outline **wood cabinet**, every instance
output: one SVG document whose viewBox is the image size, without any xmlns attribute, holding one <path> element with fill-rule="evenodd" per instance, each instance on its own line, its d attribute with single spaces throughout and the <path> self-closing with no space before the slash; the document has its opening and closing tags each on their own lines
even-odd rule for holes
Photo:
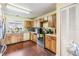
<svg viewBox="0 0 79 59">
<path fill-rule="evenodd" d="M 48 36 L 45 36 L 45 48 L 50 49 L 50 41 L 51 41 Z"/>
<path fill-rule="evenodd" d="M 34 20 L 34 27 L 37 27 L 37 20 Z"/>
<path fill-rule="evenodd" d="M 23 34 L 22 33 L 20 34 L 6 34 L 5 41 L 4 40 L 5 44 L 11 44 L 23 41 Z"/>
<path fill-rule="evenodd" d="M 6 44 L 10 44 L 11 42 L 11 36 L 13 35 L 7 34 L 5 38 L 4 44 L 5 43 Z"/>
<path fill-rule="evenodd" d="M 52 28 L 56 28 L 56 14 L 48 16 L 48 26 Z"/>
<path fill-rule="evenodd" d="M 37 42 L 37 36 L 38 35 L 34 34 L 34 38 L 33 41 L 36 42 Z"/>
<path fill-rule="evenodd" d="M 45 16 L 44 19 L 44 21 L 48 21 L 48 16 Z"/>
<path fill-rule="evenodd" d="M 35 33 L 31 33 L 31 40 L 35 42 L 37 42 L 37 35 Z"/>
<path fill-rule="evenodd" d="M 24 23 L 24 27 L 28 29 L 29 28 L 33 27 L 34 25 L 34 21 L 25 21 Z"/>
<path fill-rule="evenodd" d="M 51 41 L 50 50 L 56 53 L 56 38 L 54 36 Z"/>
<path fill-rule="evenodd" d="M 40 20 L 39 18 L 40 22 L 44 22 L 44 18 L 40 18 Z"/>
<path fill-rule="evenodd" d="M 40 20 L 37 20 L 37 27 L 40 27 L 41 23 L 40 25 Z"/>
<path fill-rule="evenodd" d="M 56 14 L 54 14 L 53 16 L 52 14 L 53 23 L 53 27 L 56 28 Z"/>
<path fill-rule="evenodd" d="M 45 38 L 45 48 L 46 48 L 55 53 L 56 53 L 56 38 L 55 37 L 46 35 Z"/>
</svg>

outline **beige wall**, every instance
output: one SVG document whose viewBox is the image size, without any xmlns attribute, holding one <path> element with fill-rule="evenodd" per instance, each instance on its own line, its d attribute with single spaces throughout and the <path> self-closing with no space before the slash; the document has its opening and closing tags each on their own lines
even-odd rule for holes
<svg viewBox="0 0 79 59">
<path fill-rule="evenodd" d="M 43 18 L 43 17 L 54 14 L 56 13 L 56 10 L 55 10 L 51 12 L 43 15 L 36 18 L 35 19 Z"/>
<path fill-rule="evenodd" d="M 60 9 L 66 6 L 70 5 L 70 3 L 58 3 L 56 6 L 57 18 L 57 42 L 56 46 L 57 44 L 56 49 L 56 55 L 59 56 L 61 55 L 61 51 L 60 40 L 60 20 L 61 22 L 60 17 Z"/>
</svg>

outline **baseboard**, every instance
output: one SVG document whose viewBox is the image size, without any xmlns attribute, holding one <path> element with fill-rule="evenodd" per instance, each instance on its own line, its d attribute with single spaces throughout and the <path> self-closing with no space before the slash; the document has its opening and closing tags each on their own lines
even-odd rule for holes
<svg viewBox="0 0 79 59">
<path fill-rule="evenodd" d="M 46 48 L 43 49 L 46 49 L 51 52 L 55 54 L 56 54 L 56 53 Z"/>
</svg>

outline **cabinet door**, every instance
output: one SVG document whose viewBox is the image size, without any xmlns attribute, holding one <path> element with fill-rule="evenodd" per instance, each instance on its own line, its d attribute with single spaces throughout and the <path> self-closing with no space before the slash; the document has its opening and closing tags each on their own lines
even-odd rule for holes
<svg viewBox="0 0 79 59">
<path fill-rule="evenodd" d="M 52 17 L 53 27 L 56 28 L 56 14 L 52 15 Z"/>
<path fill-rule="evenodd" d="M 33 34 L 31 32 L 31 39 L 33 42 Z"/>
<path fill-rule="evenodd" d="M 53 27 L 53 25 L 52 16 L 48 16 L 48 25 L 49 27 Z"/>
<path fill-rule="evenodd" d="M 37 27 L 40 27 L 40 20 L 37 20 Z"/>
<path fill-rule="evenodd" d="M 36 42 L 37 42 L 37 36 L 38 35 L 34 34 L 33 33 L 34 37 L 33 41 Z"/>
<path fill-rule="evenodd" d="M 31 33 L 31 40 L 35 42 L 37 42 L 37 35 L 33 33 Z"/>
<path fill-rule="evenodd" d="M 34 20 L 34 27 L 37 27 L 37 20 Z"/>
<path fill-rule="evenodd" d="M 30 27 L 33 27 L 34 25 L 34 21 L 31 21 Z"/>
<path fill-rule="evenodd" d="M 45 48 L 50 49 L 50 38 L 47 36 L 46 35 L 45 42 Z"/>
<path fill-rule="evenodd" d="M 31 26 L 31 22 L 29 21 L 25 21 L 24 26 L 25 24 L 25 28 L 30 28 Z"/>
<path fill-rule="evenodd" d="M 6 34 L 5 41 L 4 40 L 5 44 L 10 44 L 11 42 L 11 35 Z"/>
<path fill-rule="evenodd" d="M 50 50 L 55 53 L 56 53 L 56 39 L 52 37 L 51 40 L 51 45 Z"/>
</svg>

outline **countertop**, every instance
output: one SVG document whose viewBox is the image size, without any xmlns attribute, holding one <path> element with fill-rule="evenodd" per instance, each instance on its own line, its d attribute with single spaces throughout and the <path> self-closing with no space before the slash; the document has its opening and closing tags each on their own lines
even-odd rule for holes
<svg viewBox="0 0 79 59">
<path fill-rule="evenodd" d="M 29 31 L 32 32 L 30 33 L 37 34 L 36 32 Z"/>
<path fill-rule="evenodd" d="M 7 33 L 5 34 L 14 35 L 23 34 L 23 32 L 20 32 L 16 33 Z"/>
<path fill-rule="evenodd" d="M 56 37 L 56 34 L 44 34 L 46 35 Z M 37 34 L 36 32 L 32 32 L 30 33 Z"/>
<path fill-rule="evenodd" d="M 52 36 L 56 37 L 56 34 L 46 34 L 44 35 Z"/>
</svg>

